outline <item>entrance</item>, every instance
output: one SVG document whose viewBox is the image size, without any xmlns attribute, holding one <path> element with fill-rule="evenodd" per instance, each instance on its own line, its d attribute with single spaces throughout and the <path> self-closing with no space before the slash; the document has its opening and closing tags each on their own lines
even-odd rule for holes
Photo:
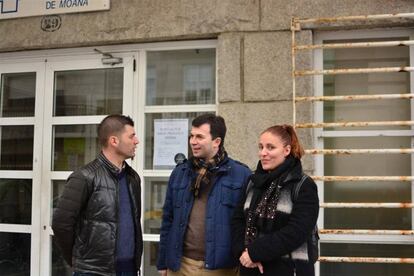
<svg viewBox="0 0 414 276">
<path fill-rule="evenodd" d="M 0 130 L 0 268 L 2 275 L 71 275 L 71 272 L 52 243 L 51 217 L 58 198 L 63 189 L 66 179 L 72 171 L 94 159 L 99 151 L 96 132 L 98 123 L 108 114 L 117 113 L 132 114 L 133 57 L 122 56 L 122 63 L 115 65 L 104 65 L 101 61 L 101 55 L 83 56 L 77 60 L 48 59 L 42 62 L 2 64 L 0 68 L 1 79 Z"/>
<path fill-rule="evenodd" d="M 156 149 L 160 146 L 153 136 L 158 123 L 173 122 L 186 122 L 189 130 L 192 118 L 207 112 L 216 112 L 216 40 L 207 40 L 107 47 L 100 47 L 99 52 L 92 48 L 52 51 L 38 51 L 34 53 L 0 54 L 0 270 L 2 276 L 70 276 L 72 271 L 65 263 L 52 242 L 51 218 L 58 199 L 71 172 L 94 159 L 98 153 L 97 126 L 107 114 L 122 113 L 134 119 L 140 143 L 137 148 L 136 157 L 130 164 L 142 177 L 142 221 L 144 236 L 144 252 L 142 270 L 143 275 L 157 275 L 156 262 L 162 206 L 165 195 L 167 181 L 174 164 L 160 165 Z"/>
</svg>

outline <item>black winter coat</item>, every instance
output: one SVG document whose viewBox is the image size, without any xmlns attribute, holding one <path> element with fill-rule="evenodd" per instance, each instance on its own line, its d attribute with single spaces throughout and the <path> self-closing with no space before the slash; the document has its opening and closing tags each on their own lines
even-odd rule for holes
<svg viewBox="0 0 414 276">
<path fill-rule="evenodd" d="M 119 170 L 110 163 L 101 152 L 96 159 L 70 175 L 54 212 L 52 226 L 54 233 L 54 241 L 59 248 L 65 260 L 75 271 L 92 272 L 101 275 L 115 275 L 117 230 L 118 226 L 118 176 Z M 140 219 L 141 215 L 141 196 L 140 179 L 138 174 L 126 163 L 126 172 L 129 191 L 131 198 L 131 205 L 135 228 L 135 245 L 136 267 L 140 267 L 143 244 Z"/>
<path fill-rule="evenodd" d="M 250 269 L 240 266 L 241 275 L 252 275 L 293 276 L 296 269 L 296 276 L 314 276 L 314 264 L 309 262 L 308 247 L 312 231 L 316 223 L 319 211 L 319 202 L 317 190 L 317 186 L 311 178 L 307 177 L 303 183 L 296 200 L 293 205 L 292 198 L 292 186 L 296 183 L 300 181 L 303 173 L 299 159 L 296 163 L 290 170 L 280 184 L 282 186 L 280 195 L 277 206 L 277 211 L 271 229 L 261 229 L 256 239 L 247 247 L 249 255 L 253 262 L 261 262 L 264 267 L 264 274 L 261 274 L 257 268 Z M 232 221 L 232 246 L 233 252 L 238 259 L 245 249 L 244 243 L 247 213 L 244 209 L 247 194 L 245 192 L 243 197 L 236 208 Z M 249 208 L 255 209 L 267 187 L 257 187 L 253 186 L 252 191 L 253 195 Z"/>
</svg>

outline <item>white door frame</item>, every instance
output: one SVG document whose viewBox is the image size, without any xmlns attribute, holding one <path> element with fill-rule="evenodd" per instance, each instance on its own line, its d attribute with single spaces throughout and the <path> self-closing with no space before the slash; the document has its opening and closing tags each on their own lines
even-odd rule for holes
<svg viewBox="0 0 414 276">
<path fill-rule="evenodd" d="M 0 178 L 21 179 L 32 179 L 32 190 L 31 221 L 31 225 L 15 224 L 0 224 L 0 232 L 25 233 L 31 235 L 30 262 L 30 271 L 31 275 L 39 275 L 39 268 L 40 258 L 39 254 L 40 246 L 40 218 L 41 212 L 40 208 L 41 196 L 40 196 L 42 155 L 42 144 L 43 134 L 41 130 L 43 119 L 43 110 L 42 101 L 35 100 L 35 112 L 34 117 L 12 117 L 0 118 L 0 123 L 2 126 L 11 125 L 31 125 L 34 129 L 33 154 L 33 166 L 32 171 L 4 170 L 0 171 Z M 16 62 L 5 64 L 1 64 L 0 69 L 0 74 L 35 72 L 36 76 L 35 99 L 39 99 L 43 98 L 44 84 L 44 76 L 45 66 L 43 62 L 35 61 L 22 63 Z M 33 126 L 41 126 L 37 129 Z"/>
<path fill-rule="evenodd" d="M 53 116 L 53 111 L 54 75 L 56 71 L 116 68 L 124 67 L 123 86 L 123 108 L 122 113 L 132 116 L 133 104 L 132 98 L 133 94 L 133 55 L 121 54 L 116 56 L 123 57 L 123 63 L 118 65 L 103 65 L 101 61 L 101 55 L 83 56 L 77 60 L 76 58 L 65 59 L 57 58 L 49 59 L 46 64 L 45 81 L 45 96 L 44 107 L 43 144 L 46 145 L 43 150 L 42 179 L 43 186 L 41 190 L 41 196 L 42 200 L 41 207 L 42 212 L 41 221 L 42 229 L 41 242 L 40 275 L 51 275 L 51 236 L 53 232 L 51 228 L 51 202 L 52 180 L 66 180 L 71 171 L 51 171 L 52 163 L 51 159 L 53 148 L 52 146 L 54 142 L 52 135 L 54 125 L 79 125 L 98 124 L 105 116 L 98 115 L 94 116 Z"/>
</svg>

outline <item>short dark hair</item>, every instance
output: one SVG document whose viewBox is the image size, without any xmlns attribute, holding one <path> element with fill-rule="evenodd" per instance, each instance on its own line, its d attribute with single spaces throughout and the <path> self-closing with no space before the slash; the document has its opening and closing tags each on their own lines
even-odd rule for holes
<svg viewBox="0 0 414 276">
<path fill-rule="evenodd" d="M 210 113 L 206 114 L 204 114 L 197 117 L 192 121 L 192 126 L 195 127 L 199 127 L 204 124 L 206 124 L 210 125 L 210 133 L 212 137 L 212 139 L 219 137 L 221 138 L 220 148 L 222 148 L 224 144 L 224 141 L 226 133 L 226 127 L 224 118 L 220 116 Z"/>
<path fill-rule="evenodd" d="M 126 125 L 134 126 L 134 123 L 132 119 L 128 116 L 126 116 L 118 114 L 114 114 L 106 117 L 102 120 L 98 127 L 98 136 L 99 142 L 102 147 L 106 147 L 109 137 L 113 135 L 117 135 L 121 133 Z"/>
</svg>

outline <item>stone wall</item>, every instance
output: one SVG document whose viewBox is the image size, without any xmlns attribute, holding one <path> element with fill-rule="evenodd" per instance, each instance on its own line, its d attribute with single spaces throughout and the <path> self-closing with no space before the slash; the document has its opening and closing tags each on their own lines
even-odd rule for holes
<svg viewBox="0 0 414 276">
<path fill-rule="evenodd" d="M 414 6 L 412 0 L 398 0 L 394 1 L 384 0 L 357 1 L 353 0 L 207 0 L 202 1 L 186 0 L 125 0 L 121 1 L 111 1 L 111 7 L 109 11 L 90 12 L 59 15 L 63 20 L 59 30 L 52 32 L 45 32 L 41 30 L 41 16 L 34 17 L 0 20 L 0 52 L 22 50 L 60 48 L 97 45 L 131 43 L 204 38 L 214 38 L 223 33 L 234 32 L 252 32 L 289 31 L 292 17 L 308 18 L 374 14 L 406 13 L 414 11 Z M 270 42 L 275 37 L 265 35 L 258 38 Z M 249 46 L 249 40 L 255 38 L 246 38 Z"/>
<path fill-rule="evenodd" d="M 225 117 L 229 129 L 226 141 L 227 148 L 231 155 L 254 168 L 257 161 L 257 139 L 260 132 L 270 125 L 282 123 L 292 123 L 293 116 L 292 99 L 292 83 L 291 40 L 290 25 L 292 17 L 308 18 L 376 14 L 405 13 L 414 12 L 413 0 L 372 0 L 368 1 L 338 0 L 208 0 L 201 1 L 186 0 L 125 0 L 111 2 L 111 9 L 107 11 L 60 15 L 62 22 L 60 29 L 53 32 L 45 32 L 40 29 L 42 17 L 0 20 L 0 52 L 116 44 L 210 38 L 217 38 L 218 72 L 217 76 L 218 90 L 219 114 Z M 298 80 L 297 89 L 299 95 L 309 95 L 313 94 L 311 78 Z M 309 105 L 303 105 L 296 111 L 297 121 L 306 122 L 312 120 L 312 111 Z M 310 68 L 312 63 L 312 53 L 299 55 L 296 65 L 301 68 Z M 307 148 L 312 145 L 312 132 L 300 130 L 300 137 Z M 298 40 L 304 44 L 312 44 L 312 31 L 301 31 Z M 306 159 L 305 166 L 308 170 L 312 169 L 312 160 Z"/>
<path fill-rule="evenodd" d="M 292 89 L 291 32 L 287 31 L 274 32 L 228 33 L 220 35 L 217 49 L 218 59 L 219 113 L 226 119 L 228 127 L 228 137 L 226 141 L 226 147 L 230 154 L 253 168 L 255 167 L 257 160 L 257 150 L 258 136 L 263 130 L 272 125 L 285 123 L 291 124 L 293 120 Z M 298 121 L 310 121 L 312 112 L 309 106 L 303 106 L 296 112 Z M 308 77 L 307 81 L 300 81 L 297 90 L 302 96 L 311 93 L 312 86 Z M 302 55 L 296 63 L 298 66 L 310 68 L 312 55 L 309 51 L 306 55 Z M 298 37 L 299 43 L 311 43 L 313 34 L 309 31 L 302 31 Z M 312 140 L 310 131 L 300 131 L 300 137 L 306 147 L 310 147 Z M 312 168 L 311 162 L 306 162 L 307 170 Z"/>
</svg>

